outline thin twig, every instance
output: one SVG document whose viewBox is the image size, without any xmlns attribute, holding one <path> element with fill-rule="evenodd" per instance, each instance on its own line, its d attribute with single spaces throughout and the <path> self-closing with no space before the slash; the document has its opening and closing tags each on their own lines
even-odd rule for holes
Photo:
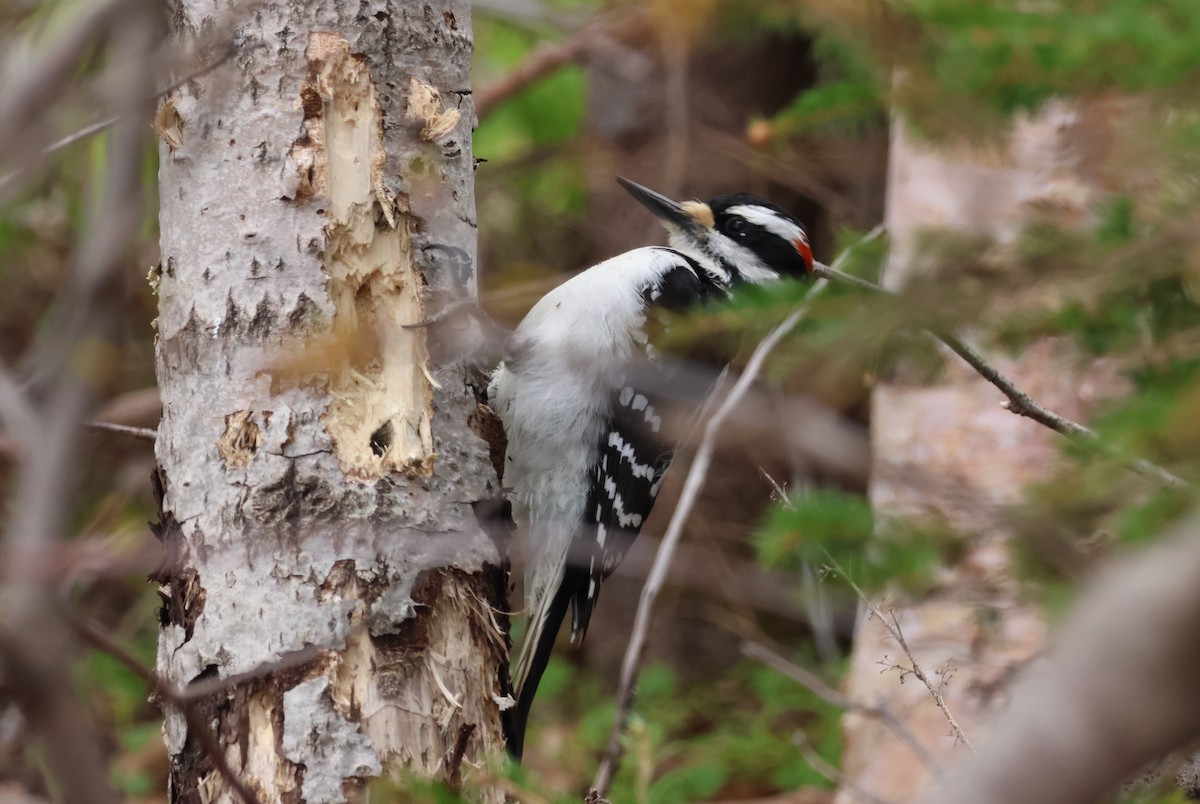
<svg viewBox="0 0 1200 804">
<path fill-rule="evenodd" d="M 808 310 L 808 302 L 826 287 L 824 280 L 819 280 L 802 303 L 758 345 L 743 373 L 705 427 L 703 438 L 686 478 L 680 498 L 642 592 L 630 641 L 623 662 L 616 712 L 608 747 L 593 784 L 593 789 L 600 797 L 607 793 L 623 753 L 623 735 L 635 694 L 635 681 L 648 633 L 654 601 L 664 583 L 685 523 L 695 504 L 705 481 L 720 428 L 752 385 L 771 351 L 804 317 Z"/>
<path fill-rule="evenodd" d="M 453 746 L 446 765 L 446 783 L 454 792 L 461 792 L 462 784 L 461 767 L 469 740 L 476 728 L 476 723 L 465 723 L 460 726 L 454 746 Z"/>
<path fill-rule="evenodd" d="M 260 800 L 229 764 L 222 748 L 212 733 L 211 728 L 196 705 L 198 701 L 192 690 L 182 691 L 167 683 L 126 649 L 97 628 L 68 611 L 66 619 L 87 643 L 117 660 L 151 687 L 157 695 L 181 711 L 187 721 L 189 732 L 196 737 L 204 754 L 212 761 L 216 769 L 247 804 L 259 804 Z M 223 679 L 222 684 L 229 684 L 232 679 Z"/>
<path fill-rule="evenodd" d="M 642 591 L 631 636 L 623 662 L 615 715 L 609 742 L 589 795 L 602 799 L 608 791 L 623 755 L 623 736 L 635 695 L 635 681 L 647 638 L 654 603 L 665 580 L 685 524 L 704 484 L 721 427 L 747 394 L 771 351 L 806 316 L 810 303 L 828 287 L 828 280 L 822 277 L 815 282 L 801 303 L 759 343 L 738 380 L 704 427 L 702 439 L 684 483 L 680 497 Z M 882 234 L 885 229 L 880 225 L 842 252 L 834 262 L 833 267 L 840 267 L 857 248 Z"/>
<path fill-rule="evenodd" d="M 798 731 L 793 734 L 793 743 L 806 762 L 819 774 L 845 792 L 856 798 L 869 804 L 890 804 L 888 800 L 880 798 L 864 790 L 845 776 L 836 768 L 824 760 L 815 750 L 808 741 L 803 732 Z"/>
<path fill-rule="evenodd" d="M 115 22 L 138 10 L 130 0 L 112 0 L 94 5 L 70 24 L 45 55 L 35 64 L 27 66 L 18 80 L 11 82 L 0 102 L 0 153 L 8 153 L 13 143 L 27 130 L 30 120 L 37 118 L 37 112 L 62 93 L 73 70 L 92 50 L 92 45 L 101 40 Z"/>
<path fill-rule="evenodd" d="M 482 120 L 494 108 L 560 68 L 578 61 L 604 39 L 624 41 L 634 38 L 644 29 L 647 21 L 643 12 L 621 14 L 615 18 L 589 22 L 566 39 L 538 47 L 504 77 L 474 93 L 476 115 Z"/>
<path fill-rule="evenodd" d="M 1060 434 L 1074 438 L 1118 459 L 1131 470 L 1165 487 L 1177 489 L 1191 489 L 1191 484 L 1164 468 L 1144 459 L 1121 455 L 1110 445 L 1105 444 L 1096 431 L 1050 410 L 1037 402 L 1024 392 L 1008 377 L 996 368 L 977 350 L 956 336 L 948 333 L 930 329 L 925 331 L 948 347 L 981 376 L 1003 393 L 1007 400 L 1003 407 L 1015 414 L 1029 418 Z M 844 273 L 835 266 L 827 266 L 817 263 L 815 274 L 830 281 L 853 286 L 877 294 L 891 296 L 895 295 L 876 284 Z"/>
<path fill-rule="evenodd" d="M 157 430 L 150 428 L 138 427 L 102 421 L 84 421 L 85 426 L 90 429 L 124 435 L 143 440 L 147 440 L 153 443 L 157 438 Z"/>
<path fill-rule="evenodd" d="M 939 709 L 950 725 L 957 741 L 962 742 L 972 754 L 976 752 L 966 734 L 950 710 L 941 692 L 924 671 L 907 642 L 897 619 L 893 614 L 890 621 L 875 602 L 871 600 L 852 578 L 848 576 L 832 556 L 826 553 L 826 558 L 832 570 L 837 572 L 855 593 L 860 600 L 896 641 L 904 652 L 910 663 L 909 671 L 924 684 Z"/>
<path fill-rule="evenodd" d="M 105 131 L 114 126 L 122 120 L 121 115 L 113 115 L 103 120 L 97 121 L 59 139 L 43 148 L 38 155 L 38 159 L 15 169 L 0 177 L 0 191 L 5 188 L 16 179 L 34 169 L 41 160 L 75 144 Z M 158 100 L 191 81 L 203 76 L 220 66 L 241 52 L 265 46 L 265 42 L 254 42 L 239 47 L 234 43 L 230 43 L 222 55 L 152 94 L 146 101 L 150 102 Z"/>
<path fill-rule="evenodd" d="M 868 705 L 851 700 L 824 682 L 820 677 L 779 655 L 763 644 L 747 640 L 740 645 L 743 655 L 759 661 L 801 685 L 827 703 L 843 710 L 881 721 L 909 746 L 933 776 L 940 774 L 940 766 L 911 730 L 906 727 L 896 714 L 883 704 Z"/>
<path fill-rule="evenodd" d="M 227 692 L 251 681 L 258 680 L 271 673 L 277 673 L 308 665 L 323 655 L 324 651 L 313 646 L 309 646 L 286 653 L 275 660 L 262 664 L 244 672 L 220 678 L 213 678 L 190 682 L 185 689 L 171 688 L 171 700 L 182 703 L 202 700 L 214 695 Z"/>
</svg>

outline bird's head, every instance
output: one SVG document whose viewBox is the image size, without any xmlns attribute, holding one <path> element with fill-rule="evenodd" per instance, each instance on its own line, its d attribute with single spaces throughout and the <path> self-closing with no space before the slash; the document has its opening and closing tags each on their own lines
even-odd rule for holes
<svg viewBox="0 0 1200 804">
<path fill-rule="evenodd" d="M 741 193 L 718 196 L 707 202 L 694 201 L 678 202 L 625 178 L 618 177 L 618 181 L 629 193 L 658 217 L 668 229 L 670 246 L 695 260 L 718 280 L 729 285 L 745 282 L 759 284 L 783 277 L 804 278 L 813 272 L 813 258 L 806 231 L 794 217 L 778 206 L 750 194 Z"/>
</svg>

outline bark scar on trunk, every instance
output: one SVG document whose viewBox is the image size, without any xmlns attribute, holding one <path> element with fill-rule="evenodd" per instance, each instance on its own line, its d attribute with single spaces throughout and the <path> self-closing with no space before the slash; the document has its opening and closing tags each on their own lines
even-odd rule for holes
<svg viewBox="0 0 1200 804">
<path fill-rule="evenodd" d="M 425 331 L 401 326 L 423 320 L 422 281 L 411 254 L 411 220 L 406 201 L 388 195 L 383 179 L 385 155 L 382 143 L 382 117 L 369 67 L 340 34 L 319 32 L 310 36 L 308 48 L 309 74 L 299 98 L 305 115 L 304 132 L 292 147 L 303 189 L 326 207 L 324 262 L 334 314 L 331 336 L 337 347 L 329 353 L 343 357 L 327 367 L 332 400 L 322 418 L 343 471 L 350 478 L 371 482 L 395 470 L 414 476 L 431 476 L 435 457 L 431 429 L 433 389 Z"/>
<path fill-rule="evenodd" d="M 227 469 L 243 468 L 249 465 L 262 442 L 263 436 L 261 429 L 253 420 L 253 411 L 243 410 L 225 416 L 226 429 L 216 445 L 218 452 L 225 459 Z"/>
</svg>

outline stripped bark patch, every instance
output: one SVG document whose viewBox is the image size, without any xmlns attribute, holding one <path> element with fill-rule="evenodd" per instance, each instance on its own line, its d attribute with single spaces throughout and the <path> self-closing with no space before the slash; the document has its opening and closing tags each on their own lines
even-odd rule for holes
<svg viewBox="0 0 1200 804">
<path fill-rule="evenodd" d="M 154 130 L 172 152 L 181 147 L 183 143 L 185 124 L 175 105 L 174 96 L 168 96 L 157 106 L 154 122 Z"/>
<path fill-rule="evenodd" d="M 369 482 L 393 471 L 428 476 L 433 472 L 432 392 L 424 330 L 403 328 L 424 318 L 420 278 L 412 260 L 408 206 L 387 193 L 383 179 L 382 118 L 370 70 L 362 57 L 351 53 L 345 39 L 334 33 L 313 33 L 308 45 L 309 75 L 301 93 L 305 132 L 291 149 L 303 181 L 326 207 L 324 260 L 334 312 L 332 335 L 335 342 L 353 344 L 341 362 L 327 366 L 332 399 L 322 419 L 334 442 L 335 452 L 347 477 Z"/>
<path fill-rule="evenodd" d="M 446 746 L 454 746 L 462 726 L 471 721 L 471 713 L 494 711 L 501 688 L 497 671 L 506 652 L 504 635 L 494 625 L 492 594 L 501 588 L 487 572 L 468 574 L 454 569 L 422 572 L 407 595 L 385 596 L 374 605 L 357 609 L 352 618 L 352 630 L 333 670 L 331 692 L 334 708 L 347 720 L 355 723 L 376 749 L 386 773 L 399 774 L 405 766 L 441 767 Z M 476 765 L 490 748 L 473 739 L 464 749 L 467 764 Z M 482 648 L 488 659 L 477 665 L 464 665 L 462 657 Z M 381 615 L 390 612 L 393 622 L 385 632 L 375 628 Z"/>
<path fill-rule="evenodd" d="M 405 116 L 424 124 L 419 134 L 421 141 L 434 142 L 452 133 L 457 127 L 460 120 L 460 113 L 455 109 L 445 107 L 438 91 L 430 85 L 412 77 L 408 91 L 408 108 Z"/>
<path fill-rule="evenodd" d="M 216 443 L 216 448 L 224 460 L 228 469 L 244 468 L 249 465 L 263 440 L 262 431 L 253 420 L 251 410 L 233 412 L 225 417 L 226 429 Z"/>
</svg>

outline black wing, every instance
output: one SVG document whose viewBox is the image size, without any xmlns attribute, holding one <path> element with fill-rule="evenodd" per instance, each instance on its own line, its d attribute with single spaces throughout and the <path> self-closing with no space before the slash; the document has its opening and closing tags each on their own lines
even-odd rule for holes
<svg viewBox="0 0 1200 804">
<path fill-rule="evenodd" d="M 583 523 L 572 541 L 563 580 L 549 606 L 514 707 L 505 713 L 504 723 L 508 749 L 513 757 L 520 761 L 529 712 L 541 678 L 550 659 L 557 633 L 568 608 L 572 608 L 572 637 L 577 643 L 583 638 L 602 583 L 620 563 L 649 514 L 672 456 L 672 442 L 663 428 L 662 415 L 677 371 L 654 361 L 654 351 L 647 342 L 647 358 L 644 366 L 630 367 L 637 379 L 614 390 L 609 425 L 600 436 L 596 461 L 590 471 L 589 491 Z M 664 248 L 678 259 L 678 265 L 661 276 L 659 282 L 643 291 L 648 319 L 661 309 L 678 312 L 725 294 L 698 265 L 680 253 Z"/>
<path fill-rule="evenodd" d="M 623 559 L 649 515 L 674 452 L 674 440 L 664 429 L 663 417 L 668 411 L 676 373 L 670 365 L 655 361 L 652 345 L 648 343 L 646 365 L 637 367 L 637 381 L 625 384 L 614 392 L 609 426 L 600 436 L 581 532 L 570 555 L 564 586 L 572 590 L 572 639 L 578 643 L 583 640 L 602 582 L 609 577 Z M 648 319 L 659 309 L 679 312 L 698 305 L 723 292 L 690 260 L 667 273 L 644 293 Z"/>
</svg>

